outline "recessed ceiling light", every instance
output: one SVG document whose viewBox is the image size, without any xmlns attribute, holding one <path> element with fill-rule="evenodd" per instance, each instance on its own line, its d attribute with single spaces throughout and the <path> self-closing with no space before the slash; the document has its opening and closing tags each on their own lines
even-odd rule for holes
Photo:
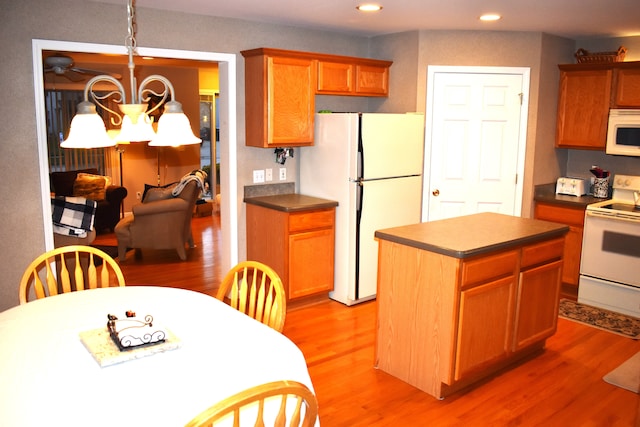
<svg viewBox="0 0 640 427">
<path fill-rule="evenodd" d="M 490 13 L 488 14 L 481 15 L 479 19 L 482 21 L 496 21 L 502 18 L 501 17 L 501 16 L 497 14 Z"/>
<path fill-rule="evenodd" d="M 374 4 L 363 4 L 356 7 L 357 10 L 365 12 L 371 12 L 380 11 L 382 8 L 382 6 Z"/>
</svg>

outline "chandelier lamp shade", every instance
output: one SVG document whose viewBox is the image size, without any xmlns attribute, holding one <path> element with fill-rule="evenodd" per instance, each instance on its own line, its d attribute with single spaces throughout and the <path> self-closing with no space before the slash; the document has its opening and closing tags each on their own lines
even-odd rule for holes
<svg viewBox="0 0 640 427">
<path fill-rule="evenodd" d="M 84 90 L 84 101 L 78 105 L 76 114 L 72 120 L 68 137 L 59 145 L 63 148 L 96 148 L 113 146 L 126 143 L 149 141 L 150 146 L 177 146 L 202 143 L 202 140 L 194 135 L 189 120 L 183 111 L 182 104 L 175 100 L 174 87 L 166 77 L 159 75 L 150 75 L 144 79 L 136 90 L 137 81 L 134 74 L 135 64 L 133 59 L 136 46 L 135 31 L 135 0 L 128 0 L 127 12 L 128 18 L 128 35 L 126 41 L 126 47 L 128 51 L 128 65 L 131 88 L 131 103 L 127 103 L 127 99 L 124 87 L 117 79 L 109 75 L 98 75 L 88 81 Z M 104 121 L 97 111 L 96 105 L 111 115 L 110 121 L 113 127 L 121 127 L 119 132 L 107 131 Z M 111 83 L 117 88 L 102 94 L 96 92 L 93 87 L 98 83 Z M 160 108 L 165 108 L 157 124 L 157 131 L 154 131 L 153 122 L 149 115 Z M 109 107 L 110 103 L 117 103 L 119 112 Z M 153 95 L 156 102 L 152 108 L 148 109 Z M 148 87 L 153 83 L 153 89 Z"/>
</svg>

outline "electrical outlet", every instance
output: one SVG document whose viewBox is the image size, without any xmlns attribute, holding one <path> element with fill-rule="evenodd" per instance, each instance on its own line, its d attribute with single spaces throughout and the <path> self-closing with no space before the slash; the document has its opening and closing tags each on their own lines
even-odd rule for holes
<svg viewBox="0 0 640 427">
<path fill-rule="evenodd" d="M 286 180 L 286 168 L 280 168 L 279 171 L 279 179 L 282 180 Z"/>
<path fill-rule="evenodd" d="M 273 170 L 271 168 L 267 168 L 265 171 L 265 181 L 269 182 L 273 180 L 273 178 L 272 174 Z"/>
<path fill-rule="evenodd" d="M 265 181 L 265 174 L 264 170 L 253 170 L 253 183 L 264 183 Z"/>
</svg>

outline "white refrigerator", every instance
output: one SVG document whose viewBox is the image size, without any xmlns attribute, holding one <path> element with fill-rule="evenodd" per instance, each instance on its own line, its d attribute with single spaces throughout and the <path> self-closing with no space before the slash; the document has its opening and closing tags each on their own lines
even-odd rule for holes
<svg viewBox="0 0 640 427">
<path fill-rule="evenodd" d="M 329 294 L 332 299 L 348 305 L 374 299 L 376 295 L 378 245 L 373 236 L 376 230 L 421 222 L 422 176 L 424 138 L 424 115 L 415 113 L 401 114 L 361 113 L 329 113 L 316 115 L 314 146 L 299 148 L 299 193 L 337 201 L 335 247 L 335 271 L 334 290 Z"/>
</svg>

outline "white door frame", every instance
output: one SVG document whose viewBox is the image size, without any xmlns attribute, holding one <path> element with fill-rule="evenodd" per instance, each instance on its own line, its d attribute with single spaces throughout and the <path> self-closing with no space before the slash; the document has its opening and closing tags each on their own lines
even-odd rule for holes
<svg viewBox="0 0 640 427">
<path fill-rule="evenodd" d="M 516 190 L 514 205 L 514 216 L 520 216 L 522 209 L 525 158 L 526 154 L 527 129 L 530 76 L 530 67 L 504 67 L 482 66 L 427 66 L 427 77 L 425 119 L 425 139 L 423 171 L 423 191 L 430 188 L 430 175 L 433 123 L 433 109 L 434 79 L 436 73 L 483 74 L 518 74 L 522 76 L 522 105 L 520 117 L 520 128 L 518 145 L 517 166 L 516 170 L 517 175 Z M 426 221 L 428 217 L 429 201 L 428 197 L 423 197 L 422 204 L 422 221 Z"/>
<path fill-rule="evenodd" d="M 237 175 L 236 74 L 236 56 L 232 54 L 137 47 L 137 53 L 142 56 L 148 56 L 177 59 L 189 59 L 215 62 L 219 63 L 220 95 L 220 128 L 221 138 L 229 142 L 222 145 L 223 176 L 221 192 L 225 198 L 221 208 L 222 271 L 228 270 L 238 262 L 238 226 Z M 51 217 L 49 174 L 44 172 L 49 170 L 45 110 L 42 55 L 45 50 L 128 55 L 125 46 L 34 39 L 32 43 L 36 121 L 41 189 L 42 209 L 44 221 L 45 247 L 48 251 L 54 247 Z"/>
</svg>

